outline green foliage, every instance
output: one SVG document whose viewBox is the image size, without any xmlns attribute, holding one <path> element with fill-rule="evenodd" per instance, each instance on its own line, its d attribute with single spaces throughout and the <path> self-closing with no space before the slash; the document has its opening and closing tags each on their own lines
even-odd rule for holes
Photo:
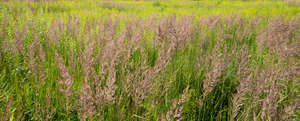
<svg viewBox="0 0 300 121">
<path fill-rule="evenodd" d="M 109 2 L 105 1 L 77 1 L 26 2 L 18 1 L 0 2 L 0 120 L 59 120 L 63 121 L 92 120 L 107 120 L 111 121 L 120 120 L 159 120 L 170 118 L 174 120 L 180 117 L 183 120 L 200 121 L 229 120 L 233 119 L 250 120 L 257 116 L 259 120 L 265 120 L 267 116 L 271 116 L 271 112 L 264 112 L 264 100 L 270 97 L 271 92 L 265 91 L 271 88 L 271 80 L 276 84 L 276 97 L 272 104 L 276 104 L 276 120 L 283 119 L 299 119 L 299 113 L 291 111 L 292 116 L 284 118 L 286 110 L 296 105 L 295 100 L 299 99 L 299 87 L 294 77 L 298 72 L 284 72 L 295 67 L 297 58 L 280 55 L 280 47 L 273 48 L 259 38 L 264 32 L 264 28 L 270 24 L 269 18 L 285 15 L 280 18 L 287 21 L 296 16 L 299 17 L 300 9 L 294 5 L 289 5 L 281 1 L 220 1 L 193 0 L 189 1 L 165 1 L 161 0 L 136 2 L 130 1 Z M 247 93 L 241 96 L 244 100 L 235 104 L 240 106 L 238 114 L 233 114 L 234 98 L 241 91 L 239 87 L 247 78 L 243 77 L 251 75 Z M 298 28 L 290 30 L 288 40 L 291 45 L 298 42 L 297 37 Z M 211 81 L 216 79 L 211 90 L 207 92 L 206 81 Z M 251 25 L 250 18 L 260 18 L 258 25 Z M 184 23 L 189 21 L 183 18 L 190 14 L 194 17 L 191 23 Z M 276 73 L 268 73 L 269 70 L 278 71 L 278 78 L 268 78 Z M 72 81 L 70 85 L 62 83 L 68 75 Z M 232 18 L 225 18 L 237 13 L 242 17 Z M 268 80 L 260 90 L 256 90 L 264 80 Z M 286 25 L 291 28 L 295 25 L 290 23 L 283 23 L 277 25 Z M 91 116 L 84 117 L 83 113 L 91 111 Z M 216 15 L 220 18 L 208 19 L 210 15 Z M 198 23 L 198 17 L 208 18 Z M 196 34 L 185 35 L 186 30 Z M 185 29 L 191 24 L 192 30 Z M 109 96 L 114 97 L 113 101 L 109 100 Z M 215 79 L 210 77 L 219 74 Z M 84 100 L 89 104 L 81 104 Z M 175 117 L 174 113 L 178 113 L 179 117 Z M 218 68 L 214 67 L 220 61 Z M 171 15 L 178 16 L 167 18 Z M 240 62 L 245 58 L 245 63 Z M 71 90 L 69 95 L 67 89 Z M 262 112 L 266 113 L 264 118 Z M 144 27 L 140 31 L 139 27 Z M 85 91 L 88 95 L 84 95 Z M 87 109 L 83 109 L 87 105 Z"/>
</svg>

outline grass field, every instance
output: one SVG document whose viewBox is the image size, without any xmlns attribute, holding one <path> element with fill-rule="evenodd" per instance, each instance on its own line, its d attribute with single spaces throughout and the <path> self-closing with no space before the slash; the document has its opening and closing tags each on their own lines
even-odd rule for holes
<svg viewBox="0 0 300 121">
<path fill-rule="evenodd" d="M 300 119 L 300 1 L 296 0 L 257 0 L 235 1 L 227 0 L 173 1 L 169 0 L 141 1 L 59 0 L 30 0 L 26 1 L 18 0 L 1 0 L 0 6 L 0 121 L 28 120 L 39 121 L 75 121 L 79 120 L 98 121 L 194 121 L 291 121 Z"/>
</svg>

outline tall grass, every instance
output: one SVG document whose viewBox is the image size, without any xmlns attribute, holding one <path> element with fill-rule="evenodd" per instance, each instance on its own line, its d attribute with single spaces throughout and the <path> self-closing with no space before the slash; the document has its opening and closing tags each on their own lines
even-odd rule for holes
<svg viewBox="0 0 300 121">
<path fill-rule="evenodd" d="M 0 120 L 131 120 L 245 120 L 299 120 L 299 104 L 300 52 L 300 20 L 298 16 L 281 17 L 271 16 L 263 17 L 255 16 L 247 17 L 239 14 L 227 16 L 212 15 L 199 17 L 192 15 L 184 15 L 150 16 L 144 17 L 125 14 L 100 16 L 85 15 L 72 13 L 73 8 L 62 7 L 64 14 L 60 14 L 59 11 L 42 13 L 43 9 L 37 13 L 36 6 L 32 6 L 32 10 L 8 3 L 4 3 L 0 6 L 10 6 L 1 10 L 0 27 Z M 32 3 L 21 3 L 17 5 L 44 4 L 49 11 L 52 3 Z M 58 15 L 48 17 L 45 15 Z"/>
</svg>

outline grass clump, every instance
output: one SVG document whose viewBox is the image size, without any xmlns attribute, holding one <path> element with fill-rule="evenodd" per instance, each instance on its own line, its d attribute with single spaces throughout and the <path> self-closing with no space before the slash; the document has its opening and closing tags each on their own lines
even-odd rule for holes
<svg viewBox="0 0 300 121">
<path fill-rule="evenodd" d="M 163 1 L 159 3 L 142 1 L 138 2 L 121 1 L 117 4 L 113 2 L 92 5 L 86 9 L 85 2 L 79 1 L 20 2 L 1 2 L 0 31 L 0 120 L 135 120 L 258 120 L 298 120 L 299 116 L 297 100 L 299 100 L 297 83 L 300 75 L 299 68 L 300 20 L 296 13 L 287 16 L 275 16 L 269 11 L 274 9 L 267 6 L 265 13 L 247 14 L 248 9 L 234 15 L 210 15 L 210 11 L 217 14 L 219 9 L 225 8 L 229 1 L 219 1 L 215 2 L 203 1 L 203 5 L 196 7 L 191 1 L 180 4 L 176 3 L 168 4 Z M 280 2 L 268 3 L 272 6 L 278 5 L 288 10 L 281 9 L 274 12 L 278 15 L 284 11 L 293 11 Z M 143 15 L 139 11 L 141 7 L 153 12 L 158 10 L 160 15 Z M 247 2 L 236 1 L 232 3 L 231 10 L 235 10 Z M 190 15 L 192 10 L 204 10 L 206 16 Z M 254 5 L 265 5 L 259 2 L 248 1 L 250 7 L 255 8 Z M 261 14 L 267 14 L 267 16 L 256 16 Z M 171 14 L 175 6 L 176 10 Z M 186 8 L 182 13 L 178 12 Z"/>
</svg>

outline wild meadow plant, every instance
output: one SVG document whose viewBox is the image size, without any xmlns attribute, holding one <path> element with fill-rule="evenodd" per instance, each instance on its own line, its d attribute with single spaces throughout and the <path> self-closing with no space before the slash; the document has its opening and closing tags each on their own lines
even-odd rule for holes
<svg viewBox="0 0 300 121">
<path fill-rule="evenodd" d="M 108 15 L 98 18 L 80 15 L 58 16 L 51 19 L 32 18 L 28 15 L 39 14 L 27 12 L 27 18 L 21 9 L 10 8 L 13 14 L 4 15 L 0 16 L 0 120 L 131 120 L 162 120 L 166 121 L 195 120 L 279 120 L 298 120 L 299 116 L 300 42 L 300 20 L 298 16 L 289 17 L 277 16 L 268 17 L 260 16 L 245 17 L 239 14 L 224 16 L 212 15 L 199 17 L 191 15 L 180 16 L 176 15 L 142 17 L 126 15 Z"/>
</svg>

